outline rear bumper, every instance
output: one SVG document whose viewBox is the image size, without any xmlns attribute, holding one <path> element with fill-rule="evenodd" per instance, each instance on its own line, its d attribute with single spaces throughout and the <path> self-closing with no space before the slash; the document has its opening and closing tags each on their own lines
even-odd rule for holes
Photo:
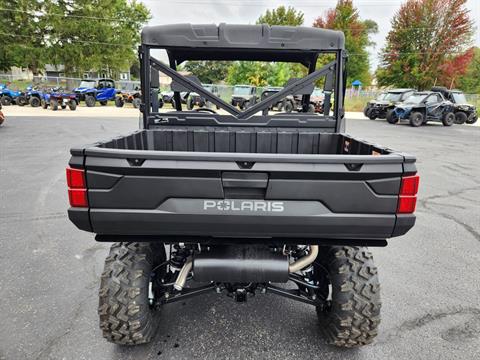
<svg viewBox="0 0 480 360">
<path fill-rule="evenodd" d="M 275 201 L 266 206 L 274 211 L 262 211 L 264 201 L 257 202 L 262 205 L 260 211 L 251 211 L 251 206 L 246 210 L 241 209 L 242 203 L 229 203 L 225 207 L 220 200 L 182 199 L 169 199 L 157 209 L 150 210 L 136 209 L 69 209 L 69 218 L 78 228 L 99 234 L 112 235 L 179 236 L 205 237 L 254 238 L 285 238 L 287 242 L 300 238 L 308 238 L 321 244 L 323 239 L 367 239 L 380 241 L 390 237 L 403 235 L 415 224 L 415 215 L 375 214 L 360 214 L 332 213 L 319 202 L 309 201 Z M 212 206 L 214 201 L 218 202 L 220 207 L 204 209 L 205 201 Z M 283 206 L 285 211 L 275 211 Z M 225 210 L 223 207 L 234 208 Z"/>
</svg>

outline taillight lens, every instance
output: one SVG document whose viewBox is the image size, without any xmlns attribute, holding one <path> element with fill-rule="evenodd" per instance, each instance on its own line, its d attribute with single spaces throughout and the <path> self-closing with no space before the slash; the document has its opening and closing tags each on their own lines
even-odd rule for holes
<svg viewBox="0 0 480 360">
<path fill-rule="evenodd" d="M 82 169 L 67 168 L 66 170 L 67 180 L 67 184 L 69 188 L 86 188 L 85 173 L 86 172 Z"/>
<path fill-rule="evenodd" d="M 87 190 L 85 189 L 68 189 L 69 201 L 71 206 L 74 207 L 88 207 Z"/>
<path fill-rule="evenodd" d="M 88 201 L 86 183 L 85 175 L 85 171 L 82 169 L 67 168 L 66 171 L 67 183 L 69 188 L 68 191 L 70 205 L 73 207 L 88 207 Z"/>
<path fill-rule="evenodd" d="M 400 195 L 411 196 L 417 195 L 419 183 L 419 178 L 418 174 L 413 176 L 403 177 L 402 179 L 400 191 Z"/>
<path fill-rule="evenodd" d="M 404 214 L 414 213 L 416 207 L 417 195 L 419 184 L 419 176 L 417 175 L 402 177 L 399 196 L 397 209 L 397 213 Z"/>
</svg>

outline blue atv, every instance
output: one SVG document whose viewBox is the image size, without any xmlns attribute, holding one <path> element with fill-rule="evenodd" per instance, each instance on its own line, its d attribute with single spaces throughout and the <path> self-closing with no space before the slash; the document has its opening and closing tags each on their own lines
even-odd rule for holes
<svg viewBox="0 0 480 360">
<path fill-rule="evenodd" d="M 27 87 L 25 92 L 22 92 L 20 96 L 18 97 L 16 101 L 17 105 L 22 106 L 30 104 L 30 106 L 34 107 L 38 107 L 41 105 L 41 101 L 43 97 L 43 92 L 39 90 L 36 86 L 31 85 Z"/>
<path fill-rule="evenodd" d="M 21 91 L 16 91 L 9 89 L 7 85 L 1 84 L 0 85 L 0 104 L 7 106 L 16 103 L 16 99 L 21 95 Z"/>
<path fill-rule="evenodd" d="M 72 93 L 64 93 L 63 89 L 59 87 L 55 87 L 48 91 L 43 93 L 41 102 L 43 109 L 47 109 L 50 105 L 51 110 L 56 111 L 59 107 L 62 109 L 66 109 L 68 105 L 68 108 L 73 111 L 76 110 L 77 104 L 77 99 L 76 94 Z"/>
<path fill-rule="evenodd" d="M 85 101 L 87 107 L 93 107 L 96 105 L 96 101 L 99 101 L 102 106 L 106 106 L 109 100 L 114 101 L 118 90 L 115 89 L 115 82 L 111 79 L 101 78 L 103 79 L 91 80 L 87 79 L 82 81 L 79 86 L 73 90 L 77 97 L 78 102 Z"/>
</svg>

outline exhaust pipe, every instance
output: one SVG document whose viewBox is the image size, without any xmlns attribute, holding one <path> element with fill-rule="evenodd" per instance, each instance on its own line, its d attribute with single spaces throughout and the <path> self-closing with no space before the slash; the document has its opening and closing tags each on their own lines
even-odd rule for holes
<svg viewBox="0 0 480 360">
<path fill-rule="evenodd" d="M 294 262 L 289 265 L 289 271 L 290 273 L 294 273 L 310 265 L 314 262 L 318 255 L 319 249 L 318 245 L 311 245 L 310 248 L 310 253 Z"/>
<path fill-rule="evenodd" d="M 185 285 L 187 277 L 191 270 L 193 265 L 193 262 L 191 257 L 189 257 L 181 269 L 176 280 L 174 285 L 173 286 L 176 290 L 181 291 Z"/>
<path fill-rule="evenodd" d="M 289 273 L 294 273 L 299 271 L 312 264 L 318 256 L 319 249 L 318 245 L 311 245 L 309 254 L 288 265 L 288 259 L 285 255 L 278 253 L 273 253 L 267 247 L 244 246 L 225 246 L 214 248 L 210 252 L 198 254 L 194 260 L 189 256 L 181 269 L 173 286 L 177 291 L 181 291 L 184 287 L 188 276 L 193 267 L 194 271 L 194 277 L 196 281 L 205 282 L 209 281 L 220 282 L 256 283 L 269 282 L 287 282 Z"/>
</svg>

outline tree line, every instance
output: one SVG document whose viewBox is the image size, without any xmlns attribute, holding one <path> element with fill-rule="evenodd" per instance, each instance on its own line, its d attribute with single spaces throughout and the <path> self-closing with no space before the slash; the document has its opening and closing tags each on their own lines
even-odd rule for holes
<svg viewBox="0 0 480 360">
<path fill-rule="evenodd" d="M 349 85 L 354 80 L 359 80 L 366 86 L 370 85 L 375 77 L 379 86 L 411 87 L 422 90 L 437 85 L 456 87 L 471 93 L 480 93 L 480 49 L 472 46 L 474 28 L 470 13 L 466 6 L 467 0 L 406 0 L 400 7 L 391 20 L 392 27 L 386 38 L 386 45 L 379 51 L 380 65 L 374 73 L 370 73 L 369 47 L 373 46 L 372 35 L 378 33 L 378 27 L 375 21 L 368 19 L 361 19 L 359 13 L 352 0 L 338 0 L 336 5 L 314 20 L 313 27 L 323 28 L 343 31 L 345 35 L 345 45 L 349 55 L 347 66 Z M 301 76 L 306 71 L 304 67 L 296 65 L 246 62 L 218 63 L 214 69 L 209 61 L 186 63 L 185 69 L 195 74 L 200 74 L 200 81 L 209 83 L 223 81 L 231 85 L 243 83 L 261 86 L 283 86 L 289 78 Z M 291 7 L 282 6 L 268 11 L 257 19 L 257 24 L 282 25 L 304 25 L 304 14 Z"/>
<path fill-rule="evenodd" d="M 137 60 L 136 47 L 139 42 L 141 29 L 151 17 L 149 10 L 141 2 L 125 0 L 10 0 L 0 7 L 0 70 L 5 71 L 14 66 L 28 69 L 36 75 L 42 72 L 46 64 L 65 66 L 63 72 L 68 76 L 79 76 L 90 70 L 102 70 L 113 74 L 128 69 Z"/>
<path fill-rule="evenodd" d="M 374 45 L 372 35 L 378 33 L 378 27 L 375 21 L 361 18 L 353 0 L 338 0 L 335 6 L 316 18 L 312 26 L 343 31 L 349 56 L 347 66 L 349 83 L 358 79 L 367 87 L 375 78 L 379 86 L 412 87 L 425 90 L 434 85 L 443 85 L 449 87 L 458 87 L 467 92 L 480 92 L 480 49 L 472 47 L 474 28 L 470 13 L 466 6 L 467 0 L 405 0 L 391 20 L 391 28 L 386 38 L 386 45 L 379 52 L 380 65 L 373 74 L 370 70 L 369 48 Z M 13 66 L 27 68 L 38 75 L 47 64 L 64 66 L 63 72 L 68 76 L 78 76 L 89 70 L 102 70 L 114 74 L 132 66 L 138 70 L 136 51 L 141 29 L 151 17 L 149 10 L 141 2 L 126 0 L 12 0 L 0 9 L 0 71 L 7 70 Z M 204 83 L 250 84 L 260 86 L 283 86 L 290 78 L 303 76 L 307 71 L 302 65 L 282 63 L 190 61 L 183 65 L 183 69 L 193 72 Z M 256 24 L 304 26 L 304 13 L 292 7 L 281 6 L 265 12 L 258 17 Z"/>
</svg>

